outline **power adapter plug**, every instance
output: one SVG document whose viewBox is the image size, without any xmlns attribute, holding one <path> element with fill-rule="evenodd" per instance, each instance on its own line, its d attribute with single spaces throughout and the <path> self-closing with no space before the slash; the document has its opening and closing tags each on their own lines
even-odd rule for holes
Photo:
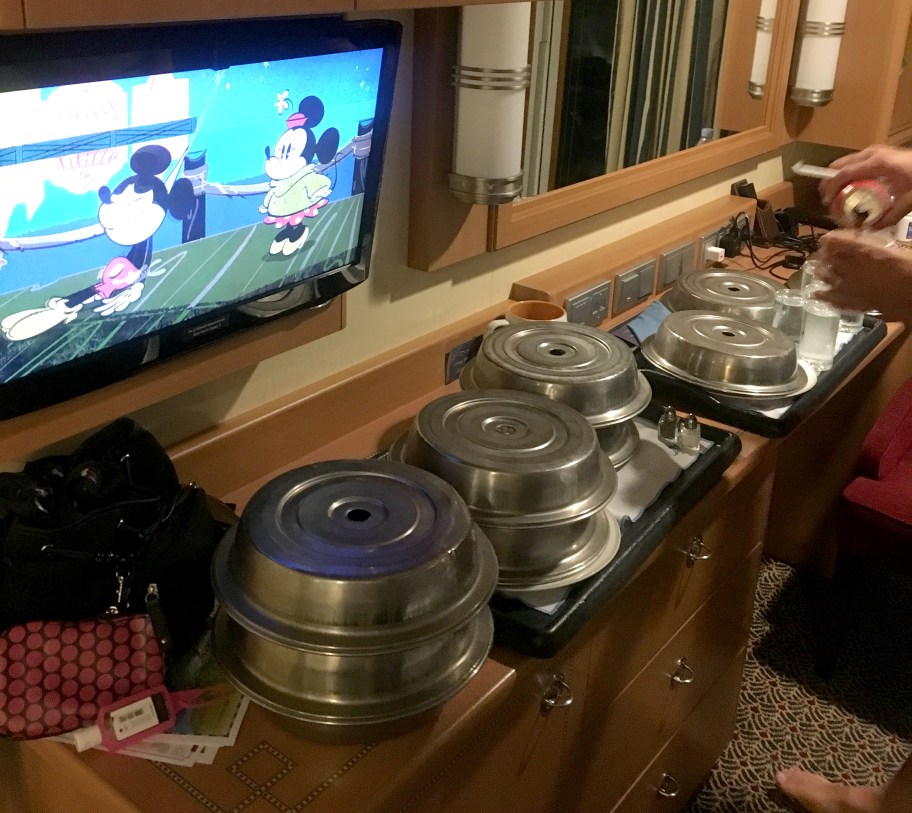
<svg viewBox="0 0 912 813">
<path fill-rule="evenodd" d="M 742 237 L 741 230 L 737 225 L 732 225 L 720 233 L 718 241 L 719 247 L 722 248 L 726 257 L 735 257 L 740 254 L 743 242 Z"/>
<path fill-rule="evenodd" d="M 722 263 L 725 257 L 724 250 L 718 246 L 708 246 L 705 250 L 704 262 L 713 265 Z"/>
</svg>

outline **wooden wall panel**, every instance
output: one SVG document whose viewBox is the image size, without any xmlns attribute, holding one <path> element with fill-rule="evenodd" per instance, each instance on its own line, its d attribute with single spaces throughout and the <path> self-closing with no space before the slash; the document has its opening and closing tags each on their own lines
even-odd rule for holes
<svg viewBox="0 0 912 813">
<path fill-rule="evenodd" d="M 463 203 L 448 191 L 448 177 L 452 164 L 455 100 L 452 76 L 458 38 L 458 8 L 422 9 L 415 13 L 412 136 L 409 216 L 408 265 L 416 270 L 433 271 L 486 252 L 489 207 Z"/>
<path fill-rule="evenodd" d="M 24 15 L 21 0 L 0 0 L 0 31 L 13 31 L 22 29 L 24 26 Z"/>
<path fill-rule="evenodd" d="M 183 0 L 157 0 L 153 3 L 142 0 L 96 0 L 68 3 L 61 3 L 54 0 L 24 0 L 26 26 L 31 29 L 111 26 L 181 21 L 231 19 L 258 16 L 290 16 L 318 13 L 353 11 L 355 0 L 260 0 L 254 6 L 247 0 L 196 0 L 190 3 Z"/>
</svg>

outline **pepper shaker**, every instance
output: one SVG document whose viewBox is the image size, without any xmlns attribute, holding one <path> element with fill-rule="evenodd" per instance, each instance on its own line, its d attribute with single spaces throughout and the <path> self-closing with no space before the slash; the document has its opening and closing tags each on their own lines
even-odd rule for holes
<svg viewBox="0 0 912 813">
<path fill-rule="evenodd" d="M 678 418 L 674 408 L 670 406 L 666 406 L 658 422 L 658 437 L 660 441 L 666 445 L 674 448 L 677 444 L 676 438 L 678 422 Z"/>
</svg>

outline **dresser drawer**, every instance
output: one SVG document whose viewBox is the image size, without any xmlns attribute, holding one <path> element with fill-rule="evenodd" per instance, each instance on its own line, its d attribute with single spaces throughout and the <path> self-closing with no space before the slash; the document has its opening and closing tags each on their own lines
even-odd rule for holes
<svg viewBox="0 0 912 813">
<path fill-rule="evenodd" d="M 773 473 L 764 467 L 744 480 L 727 495 L 707 502 L 688 514 L 672 531 L 640 572 L 606 608 L 591 621 L 593 654 L 599 702 L 606 703 L 622 691 L 647 662 L 728 577 L 749 552 L 763 540 Z"/>
<path fill-rule="evenodd" d="M 729 742 L 735 726 L 742 671 L 746 652 L 745 647 L 731 662 L 720 678 L 618 804 L 612 809 L 607 806 L 600 808 L 615 813 L 677 813 L 699 787 Z"/>
<path fill-rule="evenodd" d="M 583 736 L 591 755 L 578 769 L 577 785 L 582 791 L 581 811 L 602 811 L 623 795 L 671 735 L 701 702 L 747 642 L 762 545 L 758 544 L 730 577 L 647 665 L 628 687 L 610 704 L 602 704 L 597 694 L 598 681 L 601 674 L 612 669 L 612 662 L 591 663 Z"/>
</svg>

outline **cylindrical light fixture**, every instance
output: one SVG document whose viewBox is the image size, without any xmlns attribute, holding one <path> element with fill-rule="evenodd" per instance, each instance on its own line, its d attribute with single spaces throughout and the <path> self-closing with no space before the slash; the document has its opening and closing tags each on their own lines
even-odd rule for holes
<svg viewBox="0 0 912 813">
<path fill-rule="evenodd" d="M 764 95 L 773 31 L 778 0 L 762 0 L 759 13 L 756 19 L 756 33 L 755 47 L 750 78 L 748 84 L 748 92 L 754 98 L 761 99 Z"/>
<path fill-rule="evenodd" d="M 531 2 L 465 6 L 461 10 L 459 62 L 454 68 L 454 83 L 456 87 L 456 105 L 453 164 L 449 180 L 450 190 L 460 199 L 470 203 L 487 205 L 506 203 L 518 197 L 522 188 L 522 151 L 527 87 L 530 81 L 529 42 Z"/>
<path fill-rule="evenodd" d="M 847 0 L 803 0 L 801 17 L 798 29 L 798 41 L 795 48 L 796 58 L 793 62 L 792 80 L 790 86 L 790 98 L 797 105 L 812 107 L 824 106 L 832 100 L 837 66 L 842 36 L 845 31 L 845 19 Z"/>
</svg>

